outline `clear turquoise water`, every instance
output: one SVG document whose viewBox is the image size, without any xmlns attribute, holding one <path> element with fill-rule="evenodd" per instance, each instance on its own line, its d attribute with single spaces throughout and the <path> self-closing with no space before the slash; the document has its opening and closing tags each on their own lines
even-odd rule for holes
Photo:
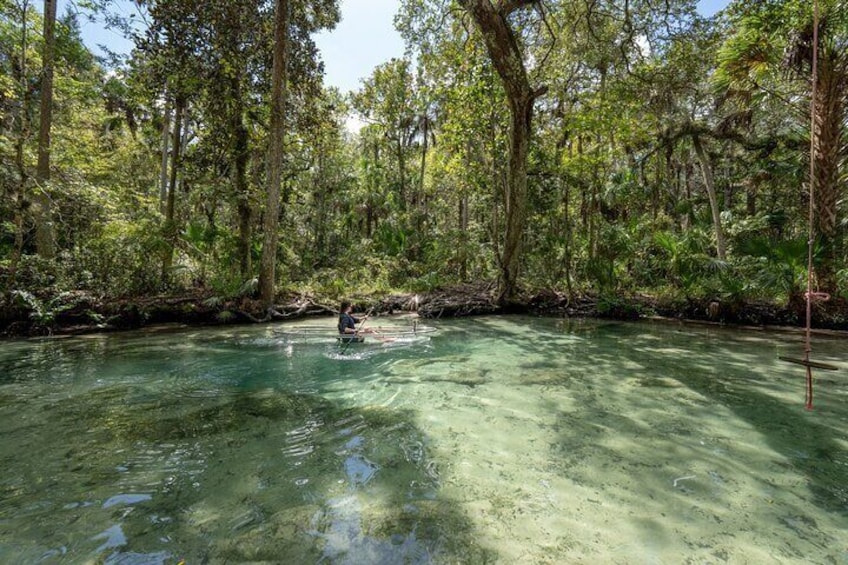
<svg viewBox="0 0 848 565">
<path fill-rule="evenodd" d="M 804 410 L 804 370 L 778 361 L 776 356 L 800 354 L 798 336 L 667 325 L 569 321 L 520 317 L 491 317 L 436 323 L 441 330 L 428 339 L 352 347 L 343 356 L 331 341 L 291 339 L 274 332 L 280 326 L 143 332 L 49 340 L 3 342 L 0 351 L 0 562 L 9 563 L 318 563 L 848 563 L 848 349 L 844 340 L 817 338 L 814 357 L 841 366 L 839 373 L 817 372 L 815 411 Z"/>
</svg>

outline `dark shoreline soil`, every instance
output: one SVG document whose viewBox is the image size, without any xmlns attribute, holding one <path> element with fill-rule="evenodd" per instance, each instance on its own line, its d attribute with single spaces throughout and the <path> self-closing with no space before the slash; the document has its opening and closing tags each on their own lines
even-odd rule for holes
<svg viewBox="0 0 848 565">
<path fill-rule="evenodd" d="M 770 329 L 803 327 L 805 318 L 804 302 L 790 306 L 759 302 L 729 302 L 716 299 L 662 299 L 645 295 L 605 297 L 586 295 L 569 298 L 566 294 L 550 290 L 538 291 L 506 305 L 497 304 L 493 287 L 482 285 L 463 285 L 427 293 L 415 293 L 356 298 L 360 310 L 384 314 L 415 311 L 423 318 L 443 318 L 515 313 L 583 318 L 599 318 L 623 320 L 657 319 Z M 17 337 L 119 331 L 171 323 L 197 326 L 260 323 L 335 313 L 336 303 L 309 295 L 279 296 L 274 309 L 263 309 L 257 301 L 246 298 L 225 300 L 202 290 L 177 296 L 166 295 L 110 300 L 103 300 L 85 292 L 64 293 L 46 301 L 30 295 L 0 297 L 0 337 Z M 848 331 L 848 304 L 844 301 L 815 304 L 813 310 L 813 329 Z"/>
</svg>

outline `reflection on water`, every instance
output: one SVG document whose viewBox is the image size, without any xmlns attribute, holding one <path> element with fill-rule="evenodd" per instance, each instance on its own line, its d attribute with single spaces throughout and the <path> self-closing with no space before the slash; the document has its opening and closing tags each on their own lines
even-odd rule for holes
<svg viewBox="0 0 848 565">
<path fill-rule="evenodd" d="M 803 410 L 803 371 L 775 360 L 801 348 L 797 337 L 683 327 L 502 317 L 443 322 L 429 340 L 354 345 L 344 352 L 332 341 L 290 339 L 264 327 L 144 333 L 5 343 L 0 351 L 0 495 L 0 562 L 202 563 L 260 561 L 303 563 L 566 563 L 570 562 L 653 563 L 704 562 L 848 563 L 848 353 L 839 340 L 818 340 L 816 357 L 843 368 L 818 380 L 815 412 Z"/>
</svg>

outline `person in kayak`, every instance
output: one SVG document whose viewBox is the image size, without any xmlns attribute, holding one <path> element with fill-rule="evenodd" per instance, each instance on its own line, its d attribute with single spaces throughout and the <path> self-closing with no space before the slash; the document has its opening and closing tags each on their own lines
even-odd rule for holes
<svg viewBox="0 0 848 565">
<path fill-rule="evenodd" d="M 338 329 L 339 334 L 354 337 L 366 333 L 374 333 L 373 330 L 363 328 L 357 329 L 357 324 L 363 323 L 368 318 L 368 314 L 361 318 L 356 317 L 352 314 L 353 306 L 351 302 L 347 301 L 343 301 L 340 306 Z"/>
</svg>

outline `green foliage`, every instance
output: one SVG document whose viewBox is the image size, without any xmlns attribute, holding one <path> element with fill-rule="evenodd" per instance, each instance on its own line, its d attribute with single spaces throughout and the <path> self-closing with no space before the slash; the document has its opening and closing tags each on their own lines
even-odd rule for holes
<svg viewBox="0 0 848 565">
<path fill-rule="evenodd" d="M 163 241 L 155 225 L 147 222 L 131 222 L 115 221 L 106 225 L 100 237 L 90 241 L 85 248 L 77 251 L 73 257 L 73 262 L 78 265 L 79 272 L 90 274 L 93 288 L 110 296 L 128 296 L 141 295 L 157 291 L 160 287 L 160 280 L 157 272 L 149 267 L 153 264 L 157 264 L 163 248 Z"/>
<path fill-rule="evenodd" d="M 602 292 L 610 292 L 615 290 L 617 285 L 617 281 L 615 265 L 615 259 L 608 257 L 598 256 L 600 257 L 591 257 L 587 259 L 585 267 L 585 273 L 588 279 Z"/>
<path fill-rule="evenodd" d="M 692 296 L 699 284 L 711 273 L 720 272 L 725 266 L 708 254 L 709 241 L 704 231 L 692 230 L 683 234 L 678 234 L 671 232 L 659 232 L 653 237 L 658 253 L 658 259 L 664 271 L 664 276 L 676 287 L 682 290 L 687 297 Z"/>
<path fill-rule="evenodd" d="M 617 319 L 631 319 L 635 320 L 649 314 L 644 307 L 627 300 L 627 298 L 609 294 L 602 294 L 599 298 L 597 304 L 597 310 L 599 315 L 603 317 L 609 317 Z"/>
<path fill-rule="evenodd" d="M 774 293 L 778 292 L 781 297 L 788 298 L 800 295 L 806 284 L 808 247 L 806 240 L 799 238 L 794 240 L 780 241 L 764 237 L 753 237 L 738 243 L 738 252 L 744 257 L 753 259 L 752 270 L 748 274 L 750 280 L 760 288 Z"/>
<path fill-rule="evenodd" d="M 16 278 L 16 287 L 22 292 L 27 292 L 29 288 L 36 291 L 57 292 L 64 290 L 56 285 L 60 282 L 60 275 L 59 266 L 56 261 L 44 259 L 36 255 L 25 255 L 21 257 Z"/>
<path fill-rule="evenodd" d="M 838 284 L 838 288 L 840 291 L 839 297 L 840 296 L 844 298 L 848 297 L 848 269 L 840 269 L 837 273 Z"/>
<path fill-rule="evenodd" d="M 401 255 L 406 251 L 407 235 L 402 227 L 387 221 L 380 224 L 376 231 L 374 239 L 374 243 L 379 250 L 389 256 L 396 256 Z"/>
<path fill-rule="evenodd" d="M 10 295 L 12 307 L 22 309 L 29 312 L 29 318 L 35 327 L 48 332 L 52 331 L 55 325 L 57 316 L 77 307 L 86 298 L 74 293 L 61 292 L 46 300 L 38 297 L 32 293 L 21 290 L 12 290 Z M 99 323 L 103 319 L 98 314 L 88 311 L 88 317 L 94 322 Z"/>
<path fill-rule="evenodd" d="M 245 283 L 235 269 L 229 270 L 216 270 L 212 275 L 207 282 L 209 287 L 216 296 L 229 298 L 238 296 Z"/>
<path fill-rule="evenodd" d="M 790 300 L 801 293 L 806 276 L 806 126 L 801 126 L 808 86 L 803 58 L 785 59 L 810 25 L 808 1 L 733 2 L 726 15 L 712 21 L 694 17 L 691 1 L 673 0 L 661 6 L 641 0 L 587 12 L 580 2 L 554 0 L 544 7 L 556 36 L 555 49 L 534 12 L 519 9 L 511 18 L 535 84 L 549 87 L 534 108 L 521 282 L 527 287 L 548 287 L 601 294 L 599 308 L 610 315 L 633 315 L 622 295 L 644 292 L 738 301 L 753 299 Z M 48 328 L 61 304 L 50 298 L 79 288 L 114 297 L 203 289 L 223 300 L 253 296 L 264 235 L 271 48 L 271 4 L 249 0 L 201 2 L 146 2 L 152 27 L 142 31 L 127 65 L 106 73 L 81 42 L 77 23 L 68 15 L 59 28 L 51 184 L 34 186 L 41 43 L 37 11 L 20 15 L 11 2 L 0 5 L 0 266 L 5 283 L 16 259 L 15 300 Z M 330 300 L 361 293 L 403 290 L 426 292 L 460 282 L 491 281 L 499 277 L 507 206 L 509 119 L 506 96 L 481 39 L 469 31 L 460 2 L 401 1 L 397 24 L 409 47 L 407 57 L 380 64 L 357 92 L 348 95 L 321 87 L 321 69 L 310 33 L 338 21 L 338 1 L 292 2 L 290 86 L 277 263 L 279 288 L 311 291 Z M 163 274 L 163 212 L 159 197 L 165 102 L 179 95 L 187 100 L 185 144 L 176 173 L 174 265 Z M 693 131 L 707 140 L 728 248 L 727 261 L 718 261 L 709 202 L 692 144 Z M 55 206 L 60 254 L 52 261 L 36 257 L 34 190 L 46 190 Z M 822 0 L 829 52 L 846 41 L 844 2 Z M 848 293 L 848 270 L 837 269 L 837 284 Z M 845 241 L 836 240 L 839 268 L 846 263 Z M 352 115 L 368 124 L 358 132 L 347 131 Z M 27 49 L 20 44 L 22 18 L 27 21 Z M 845 179 L 845 154 L 840 154 L 838 178 Z M 28 66 L 24 77 L 17 67 L 22 55 Z"/>
<path fill-rule="evenodd" d="M 422 276 L 410 280 L 407 286 L 408 289 L 413 292 L 429 292 L 437 290 L 445 286 L 445 281 L 441 275 L 438 272 L 432 271 Z"/>
<path fill-rule="evenodd" d="M 232 312 L 227 310 L 223 310 L 216 315 L 219 322 L 225 323 L 233 321 L 236 319 L 236 314 Z"/>
</svg>

